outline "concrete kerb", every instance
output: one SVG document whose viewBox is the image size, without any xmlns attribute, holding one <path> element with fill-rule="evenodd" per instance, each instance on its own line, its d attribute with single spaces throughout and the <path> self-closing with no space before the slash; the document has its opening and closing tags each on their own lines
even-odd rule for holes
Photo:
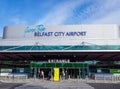
<svg viewBox="0 0 120 89">
<path fill-rule="evenodd" d="M 10 83 L 24 83 L 37 82 L 55 82 L 53 80 L 49 80 L 37 79 L 31 78 L 29 79 L 19 79 L 21 80 L 16 79 L 12 80 L 14 79 L 0 79 L 1 82 Z M 69 79 L 65 80 L 61 80 L 58 82 L 77 82 L 90 83 L 120 83 L 120 81 L 111 81 L 99 80 L 85 79 Z"/>
</svg>

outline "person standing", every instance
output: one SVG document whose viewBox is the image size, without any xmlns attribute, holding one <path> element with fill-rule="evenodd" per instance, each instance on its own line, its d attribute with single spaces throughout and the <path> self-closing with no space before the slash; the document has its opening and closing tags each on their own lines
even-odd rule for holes
<svg viewBox="0 0 120 89">
<path fill-rule="evenodd" d="M 40 74 L 42 79 L 44 79 L 44 74 L 43 69 Z"/>
<path fill-rule="evenodd" d="M 51 72 L 49 70 L 48 76 L 48 80 L 50 80 L 51 76 Z"/>
<path fill-rule="evenodd" d="M 63 69 L 62 74 L 62 80 L 66 79 L 65 78 L 65 73 Z"/>
</svg>

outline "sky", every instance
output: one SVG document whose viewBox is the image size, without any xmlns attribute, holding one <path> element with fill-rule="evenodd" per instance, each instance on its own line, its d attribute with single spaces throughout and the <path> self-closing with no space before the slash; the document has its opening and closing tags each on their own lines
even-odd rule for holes
<svg viewBox="0 0 120 89">
<path fill-rule="evenodd" d="M 37 25 L 41 24 L 46 25 L 69 25 L 88 24 L 116 24 L 120 25 L 120 0 L 0 0 L 0 36 L 2 36 L 4 26 L 13 26 L 18 25 L 16 26 L 27 25 Z"/>
</svg>

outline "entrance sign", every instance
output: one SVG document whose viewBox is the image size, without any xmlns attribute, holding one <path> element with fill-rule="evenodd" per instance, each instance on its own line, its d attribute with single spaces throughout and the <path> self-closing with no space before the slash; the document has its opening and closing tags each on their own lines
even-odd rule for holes
<svg viewBox="0 0 120 89">
<path fill-rule="evenodd" d="M 59 70 L 59 68 L 54 68 L 54 81 L 57 82 L 60 80 L 59 75 L 60 75 Z"/>
</svg>

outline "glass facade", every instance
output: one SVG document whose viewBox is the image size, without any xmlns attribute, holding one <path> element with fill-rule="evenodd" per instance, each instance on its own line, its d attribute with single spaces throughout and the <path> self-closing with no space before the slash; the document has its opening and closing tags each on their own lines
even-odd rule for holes
<svg viewBox="0 0 120 89">
<path fill-rule="evenodd" d="M 85 78 L 86 75 L 90 76 L 92 74 L 101 72 L 102 73 L 109 73 L 109 69 L 115 68 L 117 69 L 120 65 L 112 64 L 110 65 L 110 62 L 108 62 L 107 59 L 106 59 L 100 63 L 99 61 L 94 61 L 93 59 L 87 59 L 86 58 L 87 62 L 84 60 L 82 64 L 80 61 L 81 61 L 80 59 L 85 59 L 86 55 L 88 55 L 89 54 L 78 56 L 79 57 L 74 57 L 74 54 L 73 57 L 70 59 L 75 60 L 73 59 L 77 60 L 77 61 L 70 61 L 70 63 L 49 63 L 40 62 L 40 58 L 42 62 L 43 60 L 43 58 L 48 61 L 49 57 L 42 55 L 44 56 L 38 56 L 37 54 L 36 58 L 35 55 L 30 54 L 30 57 L 28 54 L 24 55 L 20 54 L 20 56 L 18 53 L 17 58 L 18 58 L 24 59 L 20 61 L 25 61 L 28 56 L 28 59 L 31 57 L 33 58 L 32 60 L 27 60 L 27 64 L 26 62 L 22 62 L 18 63 L 19 61 L 13 60 L 11 61 L 5 61 L 1 62 L 1 68 L 7 68 L 12 67 L 10 68 L 14 71 L 12 72 L 19 72 L 18 68 L 25 68 L 24 71 L 25 72 L 29 74 L 31 75 L 29 76 L 38 76 L 39 69 L 41 69 L 45 71 L 46 75 L 49 73 L 47 72 L 52 70 L 50 69 L 56 68 L 60 68 L 60 72 L 62 72 L 63 69 L 68 71 L 69 75 L 71 76 L 75 76 L 76 79 L 78 74 L 80 76 L 83 78 Z M 46 46 L 42 45 L 42 46 L 37 45 L 33 45 L 29 46 L 25 45 L 27 46 L 0 46 L 0 51 L 8 51 L 6 52 L 13 51 L 25 51 L 30 52 L 31 50 L 36 51 L 49 51 L 47 50 L 55 51 L 53 50 L 58 51 L 63 50 L 61 51 L 69 50 L 67 51 L 72 50 L 70 51 L 74 50 L 78 51 L 79 50 L 120 50 L 120 46 L 118 45 L 84 45 L 66 46 Z M 62 56 L 56 55 L 54 59 L 60 59 L 60 57 L 64 59 L 64 56 Z M 113 55 L 109 56 L 110 55 L 104 56 L 104 55 L 102 56 L 108 58 L 113 57 L 117 55 Z M 6 54 L 7 56 L 8 57 L 12 59 L 12 58 L 14 59 L 14 55 L 13 57 L 8 54 Z M 103 55 L 99 55 L 94 57 L 97 59 L 96 57 L 101 56 Z M 1 57 L 1 59 L 3 55 L 3 59 L 5 55 L 4 53 Z M 37 60 L 37 61 L 35 59 L 34 61 L 34 56 Z M 68 55 L 67 55 L 66 58 L 70 56 Z M 114 61 L 111 62 L 112 63 L 114 63 Z M 118 60 L 117 63 L 119 63 Z M 79 58 L 79 63 L 78 61 Z M 33 61 L 35 62 L 30 62 Z M 91 60 L 91 62 L 89 61 Z M 39 59 L 39 62 L 38 60 Z"/>
<path fill-rule="evenodd" d="M 102 46 L 95 45 L 91 45 L 87 46 L 86 44 L 85 46 L 83 45 L 79 46 L 0 46 L 0 51 L 4 51 L 5 50 L 9 51 L 14 50 L 12 51 L 16 50 L 14 51 L 28 50 L 120 50 L 120 46 L 118 45 L 100 45 Z"/>
<path fill-rule="evenodd" d="M 31 68 L 31 76 L 33 76 L 33 75 L 37 77 L 38 77 L 38 75 L 40 71 L 41 70 L 45 72 L 45 75 L 49 74 L 48 73 L 48 71 L 54 72 L 53 71 L 54 68 L 59 68 L 60 70 L 60 76 L 63 71 L 66 73 L 66 77 L 69 76 L 72 78 L 79 78 L 77 77 L 82 78 L 86 78 L 84 77 L 89 75 L 89 65 L 85 63 L 80 62 L 76 62 L 64 63 L 54 63 L 40 62 L 31 62 L 30 66 Z M 52 74 L 51 76 L 53 76 Z"/>
</svg>

